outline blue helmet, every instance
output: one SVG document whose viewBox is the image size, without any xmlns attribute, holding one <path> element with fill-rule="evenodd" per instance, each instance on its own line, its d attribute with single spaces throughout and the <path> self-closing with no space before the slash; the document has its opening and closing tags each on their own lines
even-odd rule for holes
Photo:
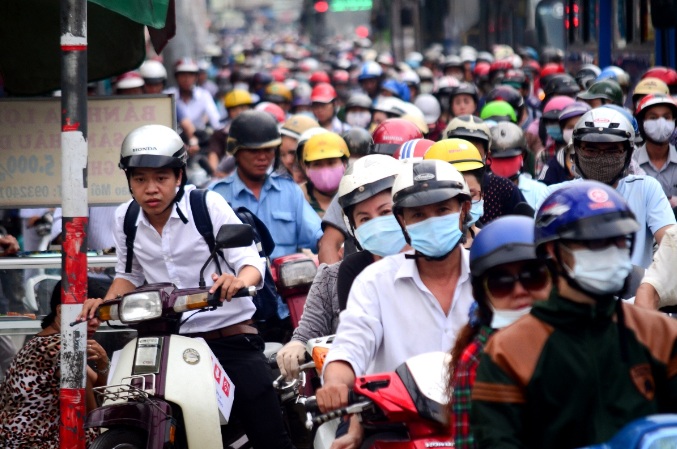
<svg viewBox="0 0 677 449">
<path fill-rule="evenodd" d="M 499 265 L 514 262 L 536 259 L 534 240 L 534 220 L 530 217 L 515 215 L 508 215 L 499 218 L 487 224 L 475 238 L 470 251 L 470 267 L 473 278 L 479 278 L 488 270 Z"/>
<path fill-rule="evenodd" d="M 550 241 L 565 240 L 591 240 L 622 236 L 632 234 L 639 230 L 639 225 L 623 197 L 614 188 L 596 181 L 584 180 L 579 182 L 571 182 L 549 195 L 538 210 L 536 216 L 534 239 L 538 251 L 540 251 L 543 244 Z"/>
<path fill-rule="evenodd" d="M 363 63 L 360 69 L 360 72 L 358 76 L 358 81 L 360 81 L 372 78 L 377 78 L 383 75 L 383 71 L 381 65 L 376 62 L 372 61 L 368 61 Z"/>
</svg>

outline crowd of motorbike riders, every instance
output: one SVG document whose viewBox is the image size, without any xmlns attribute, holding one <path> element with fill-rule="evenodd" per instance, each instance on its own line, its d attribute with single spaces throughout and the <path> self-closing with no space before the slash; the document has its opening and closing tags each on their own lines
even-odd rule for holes
<svg viewBox="0 0 677 449">
<path fill-rule="evenodd" d="M 347 406 L 350 387 L 360 375 L 392 371 L 414 355 L 435 351 L 450 352 L 448 428 L 455 447 L 573 448 L 606 441 L 626 424 L 640 416 L 677 411 L 677 323 L 656 308 L 677 304 L 675 208 L 677 204 L 677 99 L 677 71 L 657 66 L 632 76 L 617 66 L 601 68 L 589 63 L 566 71 L 562 52 L 498 46 L 488 52 L 465 47 L 446 55 L 436 46 L 396 64 L 390 54 L 355 44 L 324 59 L 254 49 L 234 55 L 221 69 L 186 58 L 174 65 L 175 87 L 167 89 L 167 72 L 161 63 L 152 59 L 114 84 L 119 93 L 174 92 L 181 132 L 158 126 L 142 127 L 129 134 L 122 145 L 120 167 L 125 170 L 132 195 L 142 208 L 135 242 L 130 250 L 122 226 L 128 204 L 119 207 L 113 230 L 118 258 L 115 280 L 104 298 L 87 300 L 81 318 L 92 318 L 96 306 L 147 282 L 172 281 L 180 287 L 197 286 L 196 273 L 208 252 L 198 233 L 184 226 L 192 220 L 188 197 L 195 185 L 208 188 L 207 206 L 215 224 L 238 222 L 231 208 L 246 207 L 265 225 L 275 245 L 270 259 L 307 249 L 318 255 L 320 264 L 306 300 L 303 316 L 277 357 L 280 374 L 290 379 L 299 375 L 309 339 L 335 334 L 316 395 L 321 412 Z M 261 351 L 261 334 L 286 325 L 288 312 L 278 295 L 263 323 L 249 299 L 230 299 L 238 287 L 264 284 L 265 269 L 254 247 L 228 251 L 228 273 L 211 278 L 227 305 L 183 325 L 181 333 L 205 338 L 238 388 L 234 408 L 255 448 L 293 447 L 276 408 L 270 372 Z M 332 448 L 358 448 L 368 435 L 355 417 L 341 421 Z M 166 242 L 179 236 L 181 248 L 169 249 Z"/>
</svg>

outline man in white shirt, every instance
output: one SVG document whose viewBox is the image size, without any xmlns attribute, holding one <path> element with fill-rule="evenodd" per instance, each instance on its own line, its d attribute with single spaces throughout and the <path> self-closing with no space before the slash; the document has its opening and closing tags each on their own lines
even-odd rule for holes
<svg viewBox="0 0 677 449">
<path fill-rule="evenodd" d="M 117 257 L 116 276 L 104 299 L 109 300 L 133 290 L 145 283 L 170 282 L 181 288 L 198 287 L 200 269 L 210 253 L 209 246 L 196 227 L 188 196 L 195 186 L 185 186 L 186 149 L 175 130 L 159 125 L 145 125 L 131 132 L 122 143 L 120 166 L 125 170 L 133 200 L 122 205 L 116 211 L 114 237 Z M 188 317 L 180 329 L 182 335 L 204 338 L 231 378 L 238 390 L 233 407 L 233 416 L 240 418 L 249 440 L 256 449 L 293 447 L 282 422 L 278 399 L 272 387 L 272 373 L 263 354 L 264 343 L 251 321 L 256 308 L 251 298 L 232 298 L 239 289 L 246 286 L 263 286 L 264 262 L 253 244 L 248 247 L 224 249 L 223 253 L 226 261 L 223 274 L 218 276 L 214 261 L 204 272 L 213 274 L 206 281 L 212 293 L 221 288 L 221 299 L 229 302 L 227 306 Z M 206 203 L 214 233 L 224 224 L 241 223 L 225 200 L 218 194 L 207 192 Z M 127 247 L 124 226 L 125 216 L 132 201 L 138 202 L 140 209 L 133 246 Z M 80 318 L 91 317 L 102 300 L 90 299 L 85 304 Z M 128 265 L 127 254 L 131 248 L 133 254 Z"/>
<path fill-rule="evenodd" d="M 323 373 L 324 385 L 317 393 L 318 406 L 325 412 L 347 405 L 348 391 L 357 377 L 364 374 L 393 371 L 402 363 L 412 356 L 431 351 L 449 351 L 455 341 L 457 333 L 467 321 L 469 308 L 473 301 L 469 272 L 468 253 L 462 246 L 462 226 L 470 210 L 470 193 L 463 176 L 450 164 L 435 159 L 405 164 L 396 179 L 392 189 L 395 214 L 409 243 L 416 252 L 387 257 L 369 266 L 356 278 L 351 290 L 346 309 L 341 315 L 336 337 L 327 356 Z M 361 430 L 355 421 L 343 438 L 358 442 L 361 438 Z"/>
</svg>

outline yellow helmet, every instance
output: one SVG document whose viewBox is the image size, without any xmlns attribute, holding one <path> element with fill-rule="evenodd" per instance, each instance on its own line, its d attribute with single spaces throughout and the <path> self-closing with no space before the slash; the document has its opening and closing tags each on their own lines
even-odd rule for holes
<svg viewBox="0 0 677 449">
<path fill-rule="evenodd" d="M 411 122 L 424 134 L 429 134 L 429 127 L 425 122 L 424 118 L 414 114 L 406 114 L 400 117 Z"/>
<path fill-rule="evenodd" d="M 303 114 L 297 114 L 291 116 L 285 121 L 280 130 L 281 134 L 298 140 L 303 133 L 304 132 L 309 129 L 319 127 L 319 123 L 314 119 Z"/>
<path fill-rule="evenodd" d="M 637 103 L 640 98 L 637 97 L 642 97 L 651 94 L 659 94 L 670 95 L 669 88 L 667 84 L 663 81 L 657 78 L 648 77 L 639 81 L 635 87 L 632 97 L 634 103 Z"/>
<path fill-rule="evenodd" d="M 324 159 L 337 158 L 348 158 L 350 155 L 348 147 L 344 139 L 338 134 L 331 132 L 318 134 L 310 138 L 305 145 L 303 151 L 303 162 L 310 162 Z"/>
<path fill-rule="evenodd" d="M 291 90 L 283 83 L 279 82 L 271 82 L 266 88 L 264 94 L 264 100 L 276 103 L 291 102 L 293 97 Z"/>
<path fill-rule="evenodd" d="M 457 138 L 451 138 L 438 141 L 428 149 L 424 155 L 423 160 L 433 159 L 445 161 L 450 163 L 460 172 L 478 169 L 485 166 L 479 151 L 473 144 L 466 140 Z"/>
<path fill-rule="evenodd" d="M 226 108 L 231 108 L 244 105 L 253 105 L 253 100 L 251 95 L 248 91 L 240 89 L 235 89 L 228 93 L 223 97 L 224 104 Z"/>
</svg>

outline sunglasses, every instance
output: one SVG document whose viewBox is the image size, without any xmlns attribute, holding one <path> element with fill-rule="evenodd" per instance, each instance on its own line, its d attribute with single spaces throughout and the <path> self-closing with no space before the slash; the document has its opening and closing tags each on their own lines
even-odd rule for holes
<svg viewBox="0 0 677 449">
<path fill-rule="evenodd" d="M 490 272 L 485 276 L 484 283 L 485 291 L 495 298 L 501 298 L 509 295 L 514 289 L 515 283 L 519 281 L 526 290 L 533 291 L 540 290 L 546 287 L 549 280 L 549 274 L 546 265 L 534 262 L 523 265 L 519 272 L 515 274 L 499 269 Z"/>
</svg>

